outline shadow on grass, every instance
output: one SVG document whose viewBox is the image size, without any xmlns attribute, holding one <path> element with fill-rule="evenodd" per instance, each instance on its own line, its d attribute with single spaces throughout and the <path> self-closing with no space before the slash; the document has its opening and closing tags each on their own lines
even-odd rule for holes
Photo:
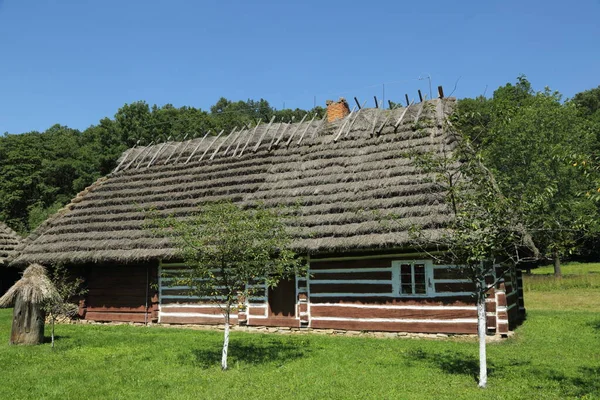
<svg viewBox="0 0 600 400">
<path fill-rule="evenodd" d="M 577 376 L 574 377 L 565 375 L 564 373 L 553 370 L 540 371 L 536 371 L 537 375 L 546 379 L 557 382 L 565 396 L 571 396 L 579 398 L 598 398 L 600 395 L 600 379 L 598 378 L 600 375 L 600 366 L 592 367 L 587 366 L 585 367 L 579 367 L 578 370 Z"/>
<path fill-rule="evenodd" d="M 64 339 L 69 339 L 70 337 L 71 336 L 61 335 L 55 335 L 54 337 L 55 343 L 60 341 Z M 51 336 L 45 336 L 44 339 L 44 343 L 51 343 L 52 341 L 52 340 Z"/>
<path fill-rule="evenodd" d="M 305 340 L 301 341 L 293 340 L 283 340 L 276 338 L 256 342 L 250 342 L 247 340 L 231 339 L 228 351 L 228 365 L 242 364 L 255 365 L 270 363 L 274 363 L 282 365 L 287 362 L 303 357 L 310 351 L 308 342 Z M 197 367 L 208 368 L 219 366 L 221 362 L 222 350 L 222 343 L 213 343 L 205 348 L 192 350 L 191 355 L 185 354 L 179 357 L 181 363 L 186 364 L 191 364 Z"/>
<path fill-rule="evenodd" d="M 478 382 L 479 374 L 479 360 L 473 356 L 455 351 L 435 352 L 427 352 L 421 349 L 417 349 L 408 352 L 405 356 L 408 361 L 420 361 L 429 363 L 438 368 L 446 374 L 457 374 L 469 376 Z M 502 368 L 495 367 L 492 362 L 488 360 L 488 376 L 492 376 L 496 372 Z"/>
<path fill-rule="evenodd" d="M 590 326 L 595 330 L 600 332 L 600 320 L 596 320 L 591 322 L 590 321 L 589 326 Z"/>
</svg>

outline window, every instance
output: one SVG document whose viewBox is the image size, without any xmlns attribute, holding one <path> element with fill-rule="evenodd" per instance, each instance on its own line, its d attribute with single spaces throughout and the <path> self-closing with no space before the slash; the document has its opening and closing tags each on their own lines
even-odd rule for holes
<svg viewBox="0 0 600 400">
<path fill-rule="evenodd" d="M 398 296 L 424 296 L 433 293 L 434 289 L 431 281 L 432 269 L 431 262 L 420 260 L 422 261 L 392 261 L 392 276 L 394 288 L 394 293 Z"/>
</svg>

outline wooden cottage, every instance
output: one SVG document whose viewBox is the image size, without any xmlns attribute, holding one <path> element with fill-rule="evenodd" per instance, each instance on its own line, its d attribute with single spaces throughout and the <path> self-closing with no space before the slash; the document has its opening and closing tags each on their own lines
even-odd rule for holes
<svg viewBox="0 0 600 400">
<path fill-rule="evenodd" d="M 0 295 L 4 294 L 20 277 L 19 271 L 17 268 L 9 267 L 9 263 L 14 259 L 16 248 L 22 240 L 20 236 L 5 224 L 0 221 Z"/>
<path fill-rule="evenodd" d="M 226 135 L 206 136 L 183 142 L 172 142 L 126 150 L 113 173 L 93 184 L 27 238 L 16 264 L 64 262 L 84 277 L 89 288 L 80 313 L 88 320 L 154 322 L 176 324 L 215 324 L 223 321 L 219 308 L 202 299 L 188 297 L 184 289 L 171 287 L 160 278 L 164 271 L 185 268 L 176 258 L 176 250 L 168 239 L 157 237 L 144 228 L 145 209 L 154 208 L 167 215 L 185 216 L 205 202 L 224 198 L 242 204 L 299 205 L 299 217 L 290 228 L 295 237 L 294 249 L 309 262 L 309 274 L 290 280 L 247 300 L 232 321 L 251 326 L 265 326 L 438 333 L 475 333 L 477 314 L 470 281 L 452 266 L 437 265 L 416 248 L 408 228 L 417 226 L 429 235 L 439 235 L 450 217 L 440 188 L 414 166 L 408 154 L 414 151 L 439 151 L 452 148 L 456 139 L 445 131 L 445 122 L 455 103 L 455 99 L 436 99 L 393 110 L 363 109 L 353 112 L 346 111 L 335 121 L 307 119 L 297 123 L 264 123 Z M 487 303 L 489 332 L 506 334 L 524 314 L 520 278 L 513 270 L 490 295 Z"/>
</svg>

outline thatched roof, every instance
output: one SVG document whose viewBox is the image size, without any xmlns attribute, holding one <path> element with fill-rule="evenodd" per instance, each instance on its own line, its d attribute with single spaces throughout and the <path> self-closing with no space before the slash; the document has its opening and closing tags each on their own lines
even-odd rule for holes
<svg viewBox="0 0 600 400">
<path fill-rule="evenodd" d="M 31 264 L 23 273 L 22 278 L 15 283 L 0 299 L 0 307 L 9 307 L 13 305 L 18 295 L 25 302 L 39 304 L 47 300 L 60 297 L 54 285 L 49 279 L 43 266 L 36 264 Z"/>
<path fill-rule="evenodd" d="M 455 104 L 455 99 L 436 99 L 393 110 L 365 109 L 332 123 L 317 121 L 290 124 L 281 123 L 263 124 L 229 136 L 200 138 L 187 142 L 174 142 L 130 149 L 122 155 L 119 166 L 108 176 L 99 180 L 80 194 L 67 206 L 46 222 L 28 238 L 16 263 L 83 262 L 129 262 L 172 257 L 176 251 L 168 239 L 154 236 L 144 228 L 145 209 L 156 208 L 162 213 L 184 217 L 206 201 L 226 199 L 246 205 L 259 202 L 269 205 L 299 205 L 297 224 L 289 228 L 295 236 L 294 246 L 297 251 L 305 253 L 338 252 L 368 249 L 411 247 L 410 226 L 418 226 L 431 235 L 438 235 L 449 219 L 443 194 L 430 177 L 419 172 L 407 154 L 452 147 L 455 138 L 444 130 L 446 118 Z"/>
<path fill-rule="evenodd" d="M 15 249 L 23 239 L 19 235 L 6 225 L 0 221 L 0 266 L 8 264 L 16 254 Z"/>
</svg>

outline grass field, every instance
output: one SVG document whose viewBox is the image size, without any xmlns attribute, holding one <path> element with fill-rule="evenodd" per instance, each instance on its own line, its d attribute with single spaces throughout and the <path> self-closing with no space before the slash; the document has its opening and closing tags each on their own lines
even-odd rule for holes
<svg viewBox="0 0 600 400">
<path fill-rule="evenodd" d="M 11 316 L 10 310 L 0 310 L 0 337 L 6 338 L 0 346 L 0 364 L 3 368 L 0 399 L 307 399 L 520 399 L 600 398 L 600 289 L 596 286 L 584 288 L 547 289 L 556 285 L 549 280 L 539 280 L 543 270 L 525 278 L 528 318 L 511 339 L 489 345 L 490 385 L 484 392 L 476 387 L 477 363 L 477 344 L 470 340 L 438 341 L 419 339 L 383 339 L 306 335 L 270 335 L 233 332 L 230 354 L 231 371 L 221 372 L 218 366 L 221 342 L 221 332 L 152 327 L 79 325 L 61 325 L 57 327 L 57 346 L 54 351 L 47 345 L 31 347 L 7 346 Z M 594 274 L 600 267 L 565 266 L 565 274 Z"/>
</svg>

